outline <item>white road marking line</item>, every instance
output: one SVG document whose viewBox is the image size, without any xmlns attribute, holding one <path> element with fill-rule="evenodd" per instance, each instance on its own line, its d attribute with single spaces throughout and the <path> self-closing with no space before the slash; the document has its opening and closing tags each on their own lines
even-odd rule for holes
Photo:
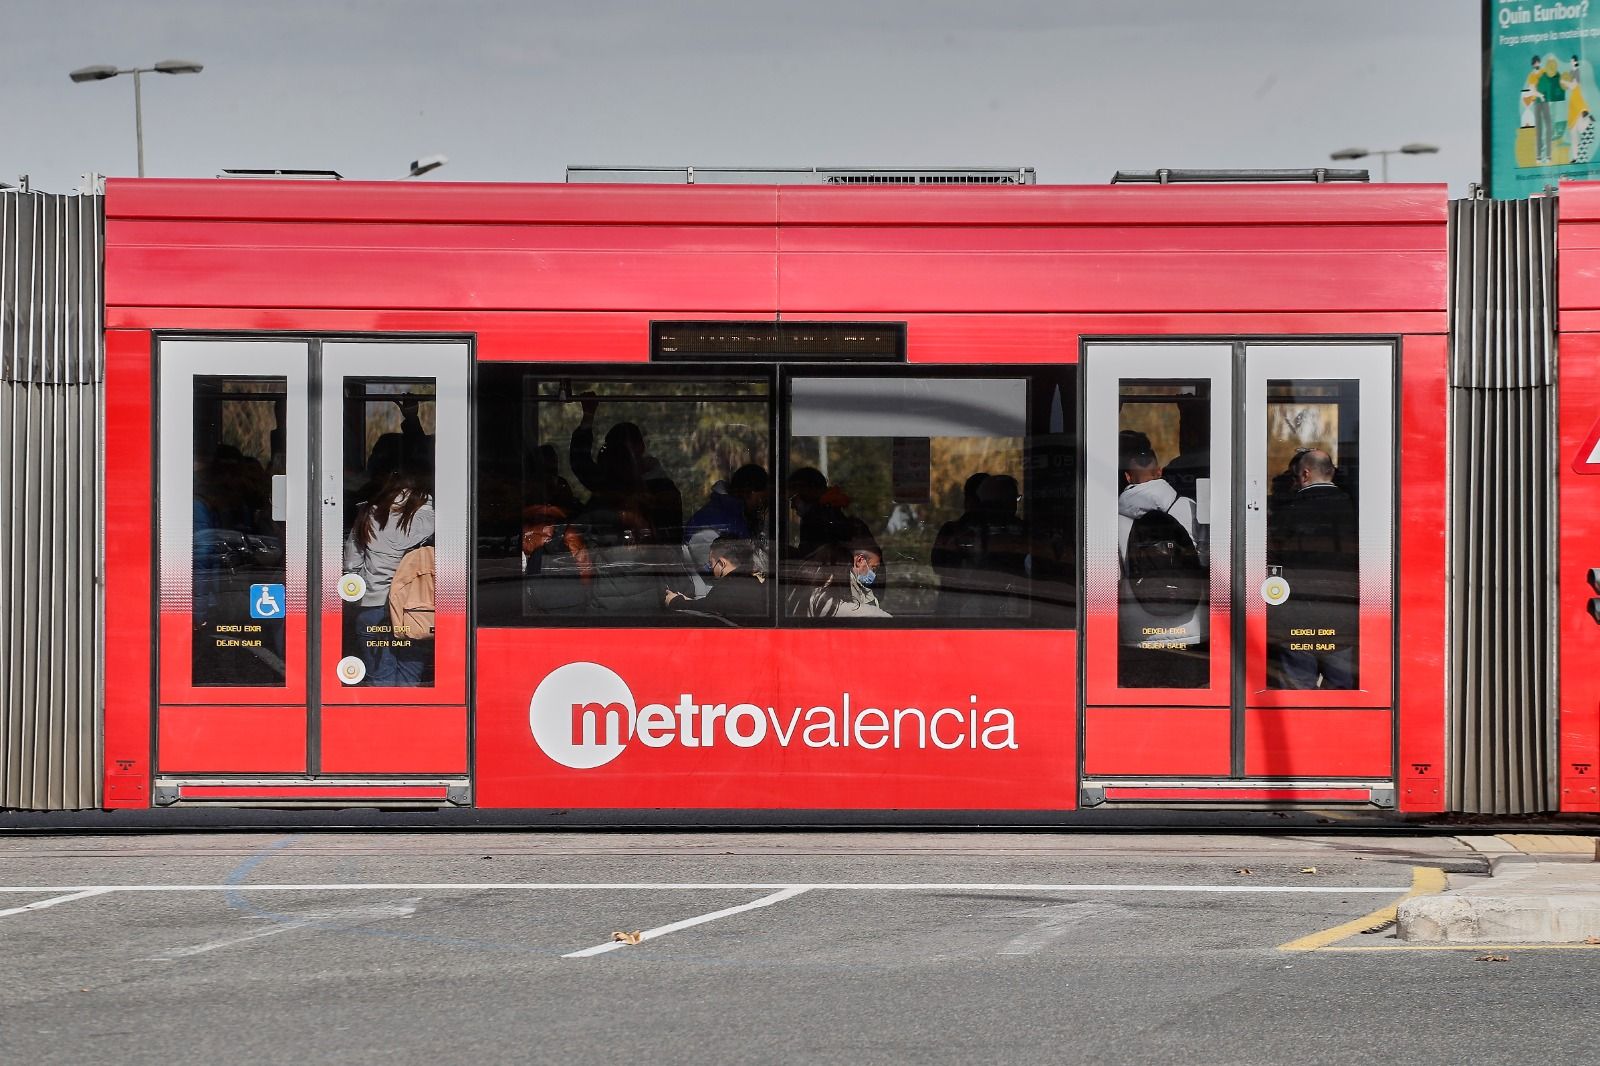
<svg viewBox="0 0 1600 1066">
<path fill-rule="evenodd" d="M 504 890 L 561 891 L 779 890 L 789 888 L 853 891 L 1063 892 L 1101 893 L 1304 894 L 1392 894 L 1407 886 L 1237 885 L 1180 885 L 1036 883 L 776 883 L 729 883 L 707 882 L 662 883 L 601 883 L 519 882 L 435 883 L 253 884 L 87 885 L 42 887 L 0 886 L 0 892 L 23 893 L 130 893 L 276 891 L 280 892 Z"/>
<path fill-rule="evenodd" d="M 1041 919 L 1034 928 L 1011 939 L 997 954 L 1001 956 L 1018 956 L 1034 954 L 1071 930 L 1089 921 L 1105 918 L 1113 914 L 1128 913 L 1124 907 L 1099 903 L 1086 902 L 1082 903 L 1054 904 L 1008 914 L 1003 917 Z"/>
<path fill-rule="evenodd" d="M 340 926 L 396 917 L 407 917 L 415 912 L 419 899 L 413 899 L 355 907 L 326 913 L 308 914 L 272 920 L 274 924 L 245 933 L 221 938 L 193 946 L 173 949 L 139 961 L 166 962 L 207 953 L 287 931 L 337 922 Z"/>
<path fill-rule="evenodd" d="M 315 922 L 315 918 L 305 918 L 259 928 L 249 933 L 227 937 L 189 947 L 168 950 L 160 955 L 137 960 L 149 962 L 169 962 L 177 959 L 202 954 L 306 926 Z"/>
<path fill-rule="evenodd" d="M 640 943 L 673 932 L 703 924 L 733 915 L 769 906 L 800 895 L 808 891 L 812 886 L 792 886 L 753 901 L 671 923 L 641 932 Z M 587 958 L 631 945 L 622 941 L 614 940 L 560 956 L 565 959 Z"/>
<path fill-rule="evenodd" d="M 36 911 L 77 900 L 105 894 L 115 890 L 108 887 L 90 887 L 76 890 L 67 890 L 68 894 L 62 895 L 21 906 L 0 910 L 0 918 L 30 911 Z M 51 889 L 42 891 L 59 891 Z"/>
</svg>

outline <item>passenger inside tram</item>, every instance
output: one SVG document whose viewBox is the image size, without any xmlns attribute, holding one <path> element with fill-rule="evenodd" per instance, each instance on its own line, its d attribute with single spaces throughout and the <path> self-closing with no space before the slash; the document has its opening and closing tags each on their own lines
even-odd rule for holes
<svg viewBox="0 0 1600 1066">
<path fill-rule="evenodd" d="M 1210 407 L 1209 398 L 1181 398 L 1176 402 L 1178 454 L 1163 465 L 1163 476 L 1174 488 L 1179 496 L 1192 500 L 1197 500 L 1199 485 L 1210 478 Z"/>
<path fill-rule="evenodd" d="M 842 547 L 855 539 L 871 539 L 872 533 L 866 523 L 847 511 L 853 502 L 851 496 L 839 485 L 833 484 L 815 467 L 804 466 L 792 471 L 786 483 L 790 505 L 798 519 L 797 536 L 790 553 L 795 560 L 808 559 L 821 549 Z"/>
<path fill-rule="evenodd" d="M 976 548 L 981 537 L 983 522 L 982 504 L 978 494 L 980 487 L 989 476 L 988 472 L 980 471 L 968 476 L 962 486 L 963 512 L 940 526 L 930 553 L 930 564 L 939 582 L 938 610 L 944 615 L 961 616 L 972 593 L 964 587 L 963 564 Z"/>
<path fill-rule="evenodd" d="M 962 489 L 966 508 L 959 517 L 941 526 L 930 553 L 930 563 L 939 580 L 938 609 L 942 614 L 964 618 L 995 618 L 1018 617 L 1027 615 L 1033 544 L 1028 523 L 1018 511 L 1022 497 L 1017 479 L 1008 474 L 977 473 L 967 478 Z"/>
<path fill-rule="evenodd" d="M 365 667 L 365 683 L 382 687 L 429 685 L 432 671 L 431 624 L 433 589 L 426 590 L 429 619 L 429 635 L 408 632 L 405 620 L 398 616 L 390 595 L 420 563 L 411 553 L 432 543 L 435 524 L 432 469 L 420 462 L 391 474 L 381 491 L 360 506 L 344 548 L 344 572 L 360 575 L 364 587 L 353 619 Z M 433 583 L 432 559 L 415 579 Z"/>
<path fill-rule="evenodd" d="M 1268 635 L 1273 638 L 1275 675 L 1270 680 L 1274 687 L 1297 689 L 1352 689 L 1357 687 L 1356 651 L 1359 622 L 1359 555 L 1357 509 L 1349 493 L 1336 484 L 1336 467 L 1328 452 L 1316 447 L 1296 451 L 1286 470 L 1293 493 L 1269 514 L 1267 563 L 1288 583 L 1288 598 L 1274 607 Z"/>
<path fill-rule="evenodd" d="M 874 589 L 883 562 L 882 549 L 870 538 L 861 538 L 847 544 L 826 544 L 798 564 L 796 579 L 789 590 L 789 614 L 797 617 L 841 619 L 890 617 L 889 612 L 881 607 Z"/>
<path fill-rule="evenodd" d="M 630 616 L 660 614 L 668 589 L 686 594 L 691 590 L 683 546 L 684 526 L 681 492 L 658 460 L 647 450 L 645 432 L 633 420 L 612 422 L 597 453 L 594 449 L 596 417 L 602 403 L 593 391 L 586 391 L 577 398 L 583 415 L 569 439 L 568 462 L 575 478 L 590 494 L 577 514 L 592 569 L 587 604 L 571 610 Z"/>
<path fill-rule="evenodd" d="M 685 542 L 689 552 L 695 595 L 702 598 L 710 588 L 704 577 L 711 571 L 710 545 L 722 536 L 752 541 L 752 551 L 759 555 L 763 573 L 770 548 L 769 517 L 770 478 L 764 466 L 749 462 L 733 472 L 730 478 L 714 482 L 705 502 L 685 523 Z"/>
<path fill-rule="evenodd" d="M 1194 688 L 1206 686 L 1209 677 L 1207 595 L 1210 567 L 1197 545 L 1198 527 L 1196 501 L 1181 496 L 1163 474 L 1163 468 L 1146 432 L 1126 428 L 1120 432 L 1121 484 L 1118 500 L 1118 548 L 1121 573 L 1118 601 L 1118 684 L 1123 687 Z M 1139 405 L 1145 415 L 1164 413 L 1142 399 Z"/>
<path fill-rule="evenodd" d="M 679 611 L 691 611 L 715 616 L 733 623 L 766 617 L 768 611 L 766 590 L 767 574 L 759 563 L 755 544 L 750 538 L 722 533 L 707 546 L 709 565 L 708 592 L 696 599 L 671 589 L 665 592 L 665 605 Z"/>
<path fill-rule="evenodd" d="M 598 453 L 594 452 L 595 424 L 600 401 L 592 391 L 580 396 L 582 419 L 571 435 L 569 450 L 569 465 L 580 484 L 592 494 L 589 507 L 630 513 L 638 518 L 638 535 L 656 544 L 680 544 L 684 526 L 682 495 L 658 460 L 647 451 L 645 434 L 634 421 L 617 421 L 609 427 Z"/>
</svg>

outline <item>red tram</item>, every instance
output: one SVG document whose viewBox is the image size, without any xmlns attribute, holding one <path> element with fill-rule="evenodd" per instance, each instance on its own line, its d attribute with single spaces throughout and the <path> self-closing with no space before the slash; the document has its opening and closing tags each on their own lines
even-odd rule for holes
<svg viewBox="0 0 1600 1066">
<path fill-rule="evenodd" d="M 1451 206 L 1438 186 L 886 187 L 510 185 L 111 180 L 105 193 L 104 806 L 339 805 L 607 810 L 1056 812 L 1125 806 L 1350 806 L 1420 814 L 1450 810 L 1451 506 Z M 1599 189 L 1562 192 L 1561 510 L 1560 638 L 1574 667 L 1596 643 L 1580 537 L 1600 503 L 1575 458 L 1600 415 Z M 1563 673 L 1552 811 L 1599 812 L 1600 678 Z M 398 590 L 420 580 L 429 590 L 397 607 Z"/>
</svg>

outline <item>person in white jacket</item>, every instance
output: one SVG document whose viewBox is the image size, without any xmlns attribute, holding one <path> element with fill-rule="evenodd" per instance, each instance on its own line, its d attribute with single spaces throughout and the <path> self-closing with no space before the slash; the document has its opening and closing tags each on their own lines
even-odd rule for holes
<svg viewBox="0 0 1600 1066">
<path fill-rule="evenodd" d="M 1154 615 L 1135 598 L 1128 575 L 1128 553 L 1130 537 L 1136 518 L 1152 511 L 1164 511 L 1173 517 L 1199 549 L 1196 502 L 1180 495 L 1165 479 L 1157 456 L 1148 448 L 1137 448 L 1124 454 L 1123 487 L 1118 500 L 1119 561 L 1122 569 L 1119 584 L 1119 684 L 1128 687 L 1204 687 L 1210 672 L 1204 646 L 1208 643 L 1207 606 L 1203 599 L 1191 612 L 1174 617 Z"/>
</svg>

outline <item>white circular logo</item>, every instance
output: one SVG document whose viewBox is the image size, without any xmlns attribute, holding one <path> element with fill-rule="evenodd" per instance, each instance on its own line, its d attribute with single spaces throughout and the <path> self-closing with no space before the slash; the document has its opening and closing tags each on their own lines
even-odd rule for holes
<svg viewBox="0 0 1600 1066">
<path fill-rule="evenodd" d="M 366 584 L 362 576 L 357 573 L 344 574 L 340 581 L 338 588 L 341 599 L 346 602 L 352 603 L 360 601 L 366 593 Z"/>
<path fill-rule="evenodd" d="M 555 762 L 575 770 L 599 767 L 617 758 L 633 735 L 637 716 L 633 694 L 620 676 L 603 665 L 587 662 L 575 662 L 559 667 L 544 678 L 530 700 L 529 720 L 531 732 L 539 747 Z"/>
<path fill-rule="evenodd" d="M 336 671 L 341 682 L 347 685 L 355 685 L 363 681 L 366 675 L 366 666 L 363 660 L 359 657 L 353 655 L 342 658 L 336 666 Z"/>
<path fill-rule="evenodd" d="M 1260 590 L 1263 600 L 1269 605 L 1273 606 L 1280 605 L 1288 599 L 1291 591 L 1288 582 L 1280 576 L 1275 575 L 1266 579 L 1262 584 Z"/>
</svg>

